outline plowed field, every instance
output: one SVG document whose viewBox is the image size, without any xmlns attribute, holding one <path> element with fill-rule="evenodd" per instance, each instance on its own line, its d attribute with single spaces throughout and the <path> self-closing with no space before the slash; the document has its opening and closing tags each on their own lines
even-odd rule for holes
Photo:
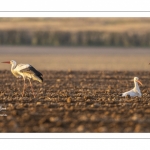
<svg viewBox="0 0 150 150">
<path fill-rule="evenodd" d="M 106 132 L 114 133 L 115 132 L 150 132 L 150 75 L 148 71 L 44 71 L 38 70 L 43 73 L 44 80 L 43 84 L 33 81 L 34 92 L 36 93 L 36 98 L 33 97 L 28 80 L 26 81 L 27 87 L 23 98 L 21 94 L 23 86 L 23 82 L 22 79 L 17 79 L 12 75 L 10 71 L 2 70 L 0 72 L 0 103 L 1 107 L 0 114 L 0 132 L 43 132 L 64 133 L 68 132 L 72 133 L 83 132 L 97 133 Z M 128 90 L 132 89 L 134 85 L 132 81 L 129 81 L 136 75 L 142 82 L 144 86 L 140 86 L 142 94 L 142 98 L 137 97 L 133 98 L 125 97 L 127 98 L 120 97 L 119 94 Z"/>
</svg>

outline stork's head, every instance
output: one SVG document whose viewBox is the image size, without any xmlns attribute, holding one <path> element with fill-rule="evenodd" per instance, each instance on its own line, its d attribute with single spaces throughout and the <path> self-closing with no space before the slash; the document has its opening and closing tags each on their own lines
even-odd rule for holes
<svg viewBox="0 0 150 150">
<path fill-rule="evenodd" d="M 3 62 L 2 63 L 15 64 L 16 64 L 16 61 L 12 60 Z"/>
<path fill-rule="evenodd" d="M 141 84 L 142 85 L 143 85 L 141 81 L 140 81 L 138 77 L 134 77 L 134 82 L 137 82 Z"/>
</svg>

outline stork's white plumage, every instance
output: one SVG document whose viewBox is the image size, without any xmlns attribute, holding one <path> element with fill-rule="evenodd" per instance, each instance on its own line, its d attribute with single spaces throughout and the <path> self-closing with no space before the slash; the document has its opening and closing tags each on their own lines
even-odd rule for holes
<svg viewBox="0 0 150 150">
<path fill-rule="evenodd" d="M 139 79 L 138 77 L 134 77 L 134 83 L 135 87 L 131 90 L 123 93 L 120 95 L 124 97 L 128 95 L 132 97 L 138 96 L 139 97 L 143 96 L 142 95 L 138 84 L 139 82 L 142 86 L 143 85 Z"/>
<path fill-rule="evenodd" d="M 16 78 L 20 78 L 23 77 L 24 82 L 23 93 L 22 91 L 22 96 L 24 95 L 25 85 L 25 79 L 27 78 L 29 80 L 30 84 L 34 97 L 35 97 L 35 95 L 33 91 L 32 84 L 30 80 L 31 79 L 39 81 L 41 84 L 43 81 L 42 74 L 38 71 L 32 66 L 29 64 L 19 64 L 17 65 L 16 61 L 12 60 L 10 61 L 3 62 L 1 63 L 6 63 L 11 64 L 11 71 Z"/>
</svg>

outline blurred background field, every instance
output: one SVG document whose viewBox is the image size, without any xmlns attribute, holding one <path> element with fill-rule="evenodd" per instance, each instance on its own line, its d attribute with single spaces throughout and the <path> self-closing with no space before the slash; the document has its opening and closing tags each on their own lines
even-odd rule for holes
<svg viewBox="0 0 150 150">
<path fill-rule="evenodd" d="M 122 46 L 124 47 L 135 46 L 150 47 L 150 18 L 0 18 L 0 44 L 11 45 L 34 45 L 65 46 Z"/>
<path fill-rule="evenodd" d="M 148 65 L 150 61 L 149 55 L 150 53 L 150 18 L 92 18 L 87 18 L 0 18 L 0 60 L 2 61 L 14 59 L 19 63 L 30 63 L 38 69 L 45 70 L 149 70 L 150 66 Z M 10 65 L 0 65 L 0 69 L 10 69 Z"/>
</svg>

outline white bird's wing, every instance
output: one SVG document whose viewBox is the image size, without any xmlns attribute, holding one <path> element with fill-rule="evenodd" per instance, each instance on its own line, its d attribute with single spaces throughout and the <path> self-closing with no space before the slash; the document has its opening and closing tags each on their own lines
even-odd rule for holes
<svg viewBox="0 0 150 150">
<path fill-rule="evenodd" d="M 32 66 L 28 64 L 23 65 L 25 64 L 21 64 L 18 66 L 20 70 L 19 72 L 25 74 L 23 75 L 28 77 L 29 78 L 33 78 L 31 79 L 36 80 L 40 82 L 43 82 L 43 78 L 42 75 L 43 77 L 42 73 L 41 73 L 38 71 Z"/>
<path fill-rule="evenodd" d="M 19 72 L 17 73 L 24 77 L 33 78 L 31 79 L 36 80 L 42 83 L 43 81 L 42 73 L 41 73 L 34 68 L 34 67 L 29 64 L 18 64 L 14 70 L 15 72 Z"/>
<path fill-rule="evenodd" d="M 32 66 L 28 64 L 24 67 L 20 67 L 22 68 L 20 71 L 20 72 L 32 74 L 39 76 L 43 76 L 41 75 L 43 74 L 38 71 Z"/>
<path fill-rule="evenodd" d="M 30 67 L 32 65 L 26 64 L 18 64 L 15 69 L 15 70 L 20 72 L 20 71 Z"/>
<path fill-rule="evenodd" d="M 131 94 L 129 93 L 133 90 L 128 91 L 123 93 L 122 94 L 123 97 L 129 95 Z"/>
<path fill-rule="evenodd" d="M 20 78 L 22 75 L 20 73 L 21 70 L 29 67 L 31 65 L 27 64 L 18 64 L 15 69 L 11 70 L 14 76 L 18 78 Z"/>
<path fill-rule="evenodd" d="M 130 95 L 131 97 L 138 96 L 139 96 L 139 93 L 135 92 L 132 88 L 132 90 L 122 93 L 122 96 L 125 96 Z"/>
</svg>

